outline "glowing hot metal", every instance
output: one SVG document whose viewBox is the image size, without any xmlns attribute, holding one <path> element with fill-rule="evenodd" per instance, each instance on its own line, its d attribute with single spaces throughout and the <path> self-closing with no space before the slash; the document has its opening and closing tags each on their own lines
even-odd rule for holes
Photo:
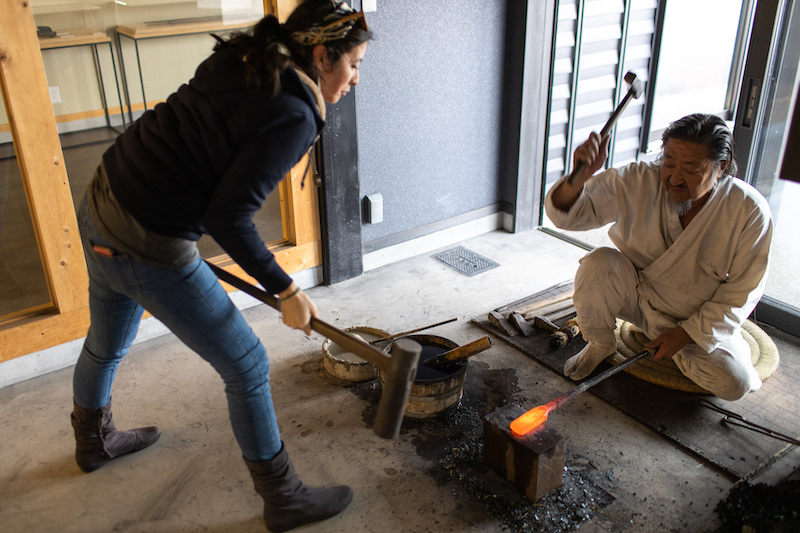
<svg viewBox="0 0 800 533">
<path fill-rule="evenodd" d="M 569 399 L 569 393 L 566 393 L 544 405 L 538 406 L 530 410 L 511 422 L 510 427 L 512 434 L 516 437 L 522 436 L 532 431 L 541 425 L 547 420 L 549 412 L 564 403 Z"/>
<path fill-rule="evenodd" d="M 578 394 L 597 384 L 642 359 L 649 354 L 649 350 L 645 350 L 617 365 L 612 367 L 593 378 L 582 383 L 572 391 L 564 394 L 544 405 L 538 406 L 528 411 L 511 422 L 510 427 L 512 434 L 516 437 L 524 436 L 543 424 L 547 419 L 550 412 L 554 409 L 564 404 Z"/>
</svg>

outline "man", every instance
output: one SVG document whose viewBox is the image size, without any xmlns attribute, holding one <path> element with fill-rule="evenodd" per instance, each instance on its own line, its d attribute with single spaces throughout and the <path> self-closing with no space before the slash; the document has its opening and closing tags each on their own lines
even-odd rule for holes
<svg viewBox="0 0 800 533">
<path fill-rule="evenodd" d="M 751 350 L 741 334 L 741 327 L 764 292 L 772 230 L 771 216 L 766 200 L 752 187 L 735 177 L 732 133 L 718 116 L 694 113 L 668 126 L 662 137 L 664 151 L 656 163 L 635 163 L 620 169 L 609 169 L 593 176 L 605 163 L 608 141 L 602 143 L 595 133 L 575 151 L 574 159 L 587 165 L 571 185 L 564 177 L 553 186 L 546 197 L 546 213 L 557 227 L 572 230 L 587 230 L 613 223 L 607 234 L 618 249 L 598 248 L 581 259 L 575 278 L 574 302 L 580 327 L 587 346 L 565 363 L 564 374 L 575 380 L 584 379 L 601 361 L 615 352 L 614 326 L 616 317 L 632 322 L 651 340 L 645 347 L 655 350 L 654 361 L 672 358 L 681 372 L 698 385 L 721 398 L 734 401 L 761 387 L 761 381 L 751 362 Z"/>
</svg>

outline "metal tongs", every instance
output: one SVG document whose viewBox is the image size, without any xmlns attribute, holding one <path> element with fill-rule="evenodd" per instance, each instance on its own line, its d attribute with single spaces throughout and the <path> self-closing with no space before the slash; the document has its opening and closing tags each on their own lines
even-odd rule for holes
<svg viewBox="0 0 800 533">
<path fill-rule="evenodd" d="M 703 406 L 718 412 L 724 415 L 722 422 L 754 431 L 761 434 L 795 445 L 800 445 L 800 440 L 780 433 L 750 421 L 747 421 L 743 416 L 716 405 L 705 399 L 696 399 L 695 401 Z"/>
</svg>

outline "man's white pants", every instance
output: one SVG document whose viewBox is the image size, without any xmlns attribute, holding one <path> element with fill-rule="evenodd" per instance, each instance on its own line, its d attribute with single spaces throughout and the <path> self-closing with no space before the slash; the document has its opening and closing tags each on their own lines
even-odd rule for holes
<svg viewBox="0 0 800 533">
<path fill-rule="evenodd" d="M 614 344 L 615 317 L 627 320 L 640 328 L 651 340 L 666 330 L 679 326 L 678 319 L 666 328 L 662 316 L 658 324 L 651 324 L 639 304 L 638 285 L 638 274 L 633 264 L 618 250 L 610 248 L 598 248 L 583 257 L 576 273 L 573 301 L 577 311 L 577 319 L 584 339 L 599 344 Z M 762 382 L 751 362 L 751 348 L 739 332 L 721 343 L 713 352 L 708 353 L 695 343 L 690 343 L 673 356 L 673 360 L 681 372 L 699 386 L 725 400 L 735 401 L 760 388 Z"/>
</svg>

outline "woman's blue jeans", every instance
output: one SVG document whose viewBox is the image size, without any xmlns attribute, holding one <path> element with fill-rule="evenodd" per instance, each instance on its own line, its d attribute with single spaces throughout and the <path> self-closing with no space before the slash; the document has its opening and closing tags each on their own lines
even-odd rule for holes
<svg viewBox="0 0 800 533">
<path fill-rule="evenodd" d="M 84 201 L 79 211 L 79 221 L 90 281 L 89 292 L 91 324 L 74 372 L 73 383 L 74 400 L 79 406 L 90 409 L 104 406 L 110 402 L 112 385 L 119 364 L 130 348 L 145 308 L 166 325 L 177 337 L 209 363 L 223 378 L 233 432 L 245 458 L 253 462 L 273 459 L 282 448 L 269 386 L 269 364 L 265 348 L 233 304 L 209 267 L 199 258 L 184 267 L 164 269 L 147 265 L 117 251 L 110 257 L 98 253 L 91 248 L 95 245 L 115 249 L 96 228 Z"/>
</svg>

